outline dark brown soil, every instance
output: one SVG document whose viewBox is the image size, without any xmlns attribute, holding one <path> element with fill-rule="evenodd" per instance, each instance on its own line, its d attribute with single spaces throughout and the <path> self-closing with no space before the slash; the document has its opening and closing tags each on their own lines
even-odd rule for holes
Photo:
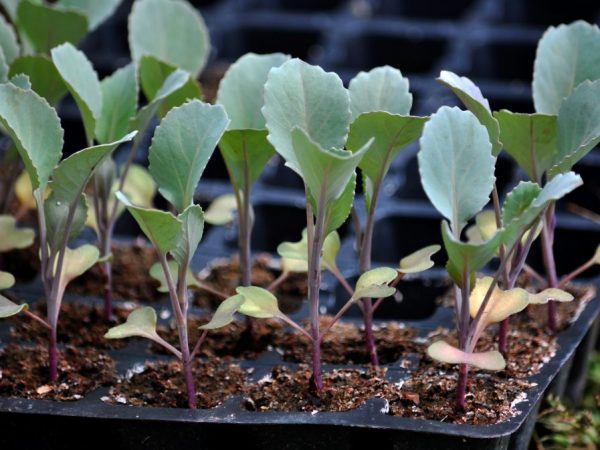
<svg viewBox="0 0 600 450">
<path fill-rule="evenodd" d="M 180 362 L 158 363 L 147 364 L 143 372 L 135 374 L 128 380 L 121 380 L 111 390 L 109 402 L 117 404 L 127 404 L 137 406 L 176 407 L 187 408 L 187 396 L 182 374 Z M 194 377 L 199 408 L 210 408 L 219 405 L 229 397 L 243 392 L 246 378 L 246 374 L 239 366 L 211 358 L 207 361 L 196 360 L 194 367 Z"/>
<path fill-rule="evenodd" d="M 158 260 L 154 249 L 142 243 L 137 246 L 135 242 L 130 245 L 114 245 L 112 249 L 113 259 L 112 265 L 113 273 L 113 297 L 128 300 L 137 300 L 145 302 L 158 300 L 165 295 L 158 292 L 159 283 L 148 275 L 150 268 Z M 102 297 L 104 295 L 105 277 L 99 264 L 71 282 L 68 289 L 71 292 Z"/>
<path fill-rule="evenodd" d="M 1 370 L 0 385 L 0 396 L 23 397 L 33 399 L 50 399 L 64 401 L 78 399 L 97 387 L 108 384 L 116 380 L 113 360 L 106 354 L 91 348 L 77 349 L 69 345 L 59 353 L 59 379 L 57 383 L 49 383 L 48 358 L 45 346 L 25 347 L 14 344 L 10 344 L 0 352 L 0 366 Z"/>
<path fill-rule="evenodd" d="M 60 343 L 68 344 L 78 347 L 91 347 L 99 349 L 111 349 L 122 348 L 127 345 L 127 340 L 108 340 L 103 337 L 108 329 L 120 323 L 124 322 L 130 311 L 126 309 L 117 308 L 113 311 L 116 317 L 115 321 L 104 320 L 102 307 L 79 303 L 77 304 L 66 303 L 62 305 L 57 336 Z M 18 315 L 13 318 L 14 327 L 11 331 L 12 336 L 23 341 L 29 341 L 44 344 L 48 343 L 48 331 L 38 323 L 23 315 Z M 36 307 L 37 314 L 45 315 L 45 305 Z"/>
<path fill-rule="evenodd" d="M 205 269 L 207 273 L 201 273 L 202 280 L 211 285 L 214 289 L 227 295 L 234 295 L 236 287 L 240 286 L 240 272 L 239 261 L 237 256 L 227 260 L 216 261 L 214 265 Z M 301 306 L 308 292 L 306 274 L 293 274 L 277 287 L 274 293 L 277 297 L 280 309 L 287 314 L 297 311 Z M 268 266 L 271 259 L 270 255 L 258 255 L 253 265 L 252 272 L 252 284 L 256 286 L 267 287 L 280 275 L 279 271 Z M 195 303 L 199 306 L 206 308 L 215 309 L 223 299 L 206 292 L 196 292 Z"/>
</svg>

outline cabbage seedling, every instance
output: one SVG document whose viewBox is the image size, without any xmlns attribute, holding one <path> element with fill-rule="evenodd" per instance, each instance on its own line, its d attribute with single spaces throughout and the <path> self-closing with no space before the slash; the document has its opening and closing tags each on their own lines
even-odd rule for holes
<svg viewBox="0 0 600 450">
<path fill-rule="evenodd" d="M 65 289 L 70 281 L 84 272 L 98 260 L 99 252 L 94 246 L 84 245 L 74 249 L 68 247 L 69 241 L 79 233 L 84 225 L 87 207 L 83 191 L 94 170 L 118 145 L 131 140 L 135 135 L 135 131 L 112 143 L 89 147 L 74 154 L 60 162 L 63 142 L 63 132 L 56 111 L 41 97 L 30 89 L 24 89 L 11 83 L 0 84 L 0 121 L 14 142 L 27 170 L 37 206 L 40 246 L 41 274 L 47 302 L 47 318 L 36 318 L 49 329 L 49 360 L 50 378 L 53 383 L 58 379 L 57 327 L 60 309 Z M 44 193 L 50 182 L 51 194 L 46 198 Z M 15 309 L 13 313 L 21 311 Z"/>
<path fill-rule="evenodd" d="M 134 205 L 122 192 L 117 192 L 117 197 L 126 206 L 156 250 L 166 283 L 179 335 L 179 350 L 168 344 L 157 335 L 155 330 L 156 316 L 152 309 L 146 308 L 132 312 L 125 324 L 113 328 L 106 334 L 106 338 L 121 338 L 135 335 L 152 339 L 172 352 L 182 363 L 189 408 L 195 408 L 197 403 L 192 371 L 192 362 L 209 329 L 220 327 L 230 322 L 235 311 L 231 302 L 221 304 L 210 323 L 204 326 L 204 332 L 194 347 L 190 349 L 188 334 L 188 300 L 189 270 L 191 261 L 203 234 L 204 220 L 202 208 L 193 202 L 194 193 L 207 163 L 230 121 L 222 105 L 213 106 L 197 100 L 193 100 L 171 110 L 156 129 L 152 142 L 149 155 L 150 164 L 149 169 L 163 197 L 172 205 L 177 214 Z M 167 255 L 171 256 L 176 265 L 176 270 L 170 269 Z"/>
</svg>

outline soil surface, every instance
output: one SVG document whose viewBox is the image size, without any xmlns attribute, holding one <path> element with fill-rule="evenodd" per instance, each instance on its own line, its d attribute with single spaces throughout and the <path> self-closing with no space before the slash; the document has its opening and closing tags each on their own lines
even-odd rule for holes
<svg viewBox="0 0 600 450">
<path fill-rule="evenodd" d="M 158 292 L 159 283 L 149 276 L 150 267 L 158 260 L 154 249 L 144 244 L 136 245 L 134 241 L 133 245 L 113 245 L 112 251 L 113 257 L 112 267 L 113 273 L 113 297 L 128 300 L 137 300 L 145 302 L 158 300 L 165 295 Z M 100 265 L 96 264 L 93 268 L 71 282 L 68 288 L 69 292 L 104 297 L 105 276 Z"/>
<path fill-rule="evenodd" d="M 76 400 L 97 387 L 114 382 L 117 378 L 114 368 L 114 362 L 108 355 L 91 348 L 77 349 L 69 345 L 61 350 L 59 356 L 59 380 L 55 383 L 49 383 L 48 354 L 45 346 L 25 347 L 15 344 L 10 344 L 0 351 L 0 396 L 24 397 L 31 399 Z"/>
<path fill-rule="evenodd" d="M 103 337 L 109 328 L 125 321 L 130 310 L 122 308 L 115 308 L 114 313 L 116 317 L 114 321 L 109 321 L 104 318 L 102 307 L 79 303 L 75 304 L 66 303 L 61 306 L 57 339 L 61 343 L 68 344 L 78 347 L 92 347 L 98 349 L 114 349 L 126 347 L 128 339 L 107 340 Z M 41 324 L 23 315 L 17 315 L 12 318 L 14 325 L 11 331 L 11 335 L 20 340 L 33 342 L 45 345 L 48 341 L 48 332 Z M 38 314 L 45 316 L 45 305 L 34 308 Z"/>
<path fill-rule="evenodd" d="M 133 374 L 129 379 L 122 379 L 112 388 L 110 397 L 104 400 L 112 403 L 139 406 L 172 407 L 187 408 L 187 396 L 182 374 L 181 362 L 161 362 L 159 363 L 148 363 L 142 372 Z M 194 366 L 194 377 L 198 403 L 198 408 L 211 408 L 220 404 L 229 397 L 243 392 L 247 373 L 237 365 L 224 362 L 215 357 L 207 361 L 196 360 Z"/>
</svg>

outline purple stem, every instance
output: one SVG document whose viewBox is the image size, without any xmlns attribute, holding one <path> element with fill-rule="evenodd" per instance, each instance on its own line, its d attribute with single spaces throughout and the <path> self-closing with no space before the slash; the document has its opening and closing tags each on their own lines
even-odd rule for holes
<svg viewBox="0 0 600 450">
<path fill-rule="evenodd" d="M 58 360 L 57 337 L 57 330 L 54 325 L 49 331 L 49 344 L 48 348 L 49 360 L 49 366 L 50 382 L 55 383 L 58 379 Z"/>
<path fill-rule="evenodd" d="M 112 278 L 112 266 L 110 262 L 105 262 L 103 265 L 103 269 L 106 279 L 104 290 L 104 314 L 105 320 L 109 321 L 113 319 L 113 301 Z"/>
<path fill-rule="evenodd" d="M 509 323 L 508 318 L 501 322 L 498 335 L 499 345 L 499 350 L 505 357 L 507 353 L 508 341 Z M 503 226 L 501 213 L 501 209 L 499 197 L 496 183 L 494 183 L 492 194 L 495 216 L 496 226 L 499 231 Z M 510 268 L 506 265 L 502 273 L 502 286 L 504 289 L 508 289 L 509 277 L 509 272 Z M 501 259 L 505 257 L 506 250 L 502 244 L 499 249 L 499 255 Z"/>
<path fill-rule="evenodd" d="M 460 364 L 459 371 L 459 376 L 458 380 L 457 389 L 456 408 L 461 411 L 465 411 L 465 400 L 466 392 L 468 377 L 468 364 Z"/>
<path fill-rule="evenodd" d="M 549 287 L 553 288 L 558 286 L 558 282 L 555 262 L 553 250 L 553 238 L 555 218 L 553 209 L 551 206 L 547 211 L 544 220 L 541 236 L 542 255 L 547 277 L 548 285 Z M 548 326 L 552 332 L 557 332 L 557 318 L 556 305 L 554 301 L 548 301 Z"/>
</svg>

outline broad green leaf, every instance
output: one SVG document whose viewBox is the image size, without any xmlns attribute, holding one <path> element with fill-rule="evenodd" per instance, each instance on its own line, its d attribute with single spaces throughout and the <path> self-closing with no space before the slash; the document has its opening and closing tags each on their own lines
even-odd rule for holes
<svg viewBox="0 0 600 450">
<path fill-rule="evenodd" d="M 539 41 L 534 65 L 533 82 L 532 86 L 534 103 L 536 112 L 556 115 L 564 98 L 568 97 L 579 84 L 586 80 L 595 80 L 600 78 L 600 31 L 596 25 L 592 25 L 582 21 L 577 21 L 570 24 L 556 27 L 549 27 Z"/>
<path fill-rule="evenodd" d="M 183 225 L 181 239 L 176 248 L 170 251 L 174 258 L 180 265 L 189 265 L 202 237 L 204 229 L 204 214 L 202 208 L 198 205 L 189 205 L 178 217 Z"/>
<path fill-rule="evenodd" d="M 492 155 L 492 148 L 486 128 L 480 124 L 476 117 L 470 112 L 442 106 L 425 125 L 420 142 L 421 149 L 418 154 L 419 168 L 424 189 L 431 202 L 442 215 L 450 220 L 453 232 L 458 235 L 471 217 L 481 210 L 488 202 L 495 179 L 494 175 L 495 159 Z"/>
<path fill-rule="evenodd" d="M 139 74 L 142 90 L 149 101 L 154 101 L 169 75 L 177 71 L 177 67 L 158 60 L 151 56 L 143 56 L 139 62 Z M 202 91 L 200 85 L 197 80 L 188 74 L 186 82 L 180 87 L 168 95 L 162 102 L 158 110 L 159 117 L 163 117 L 174 107 L 180 106 L 190 99 L 201 99 L 202 95 Z"/>
<path fill-rule="evenodd" d="M 557 139 L 558 153 L 555 161 L 557 165 L 549 170 L 550 176 L 568 171 L 600 142 L 600 80 L 593 82 L 586 81 L 577 87 L 570 96 L 563 101 L 560 107 L 557 122 Z"/>
<path fill-rule="evenodd" d="M 183 225 L 181 221 L 171 213 L 149 208 L 140 207 L 133 205 L 123 193 L 119 191 L 115 194 L 118 200 L 123 203 L 134 218 L 146 236 L 160 252 L 166 253 L 176 248 L 180 241 L 183 229 Z"/>
<path fill-rule="evenodd" d="M 107 339 L 119 339 L 136 336 L 154 340 L 160 339 L 156 331 L 157 316 L 155 310 L 151 307 L 143 307 L 133 311 L 129 314 L 125 323 L 112 328 L 103 336 Z"/>
<path fill-rule="evenodd" d="M 214 225 L 224 225 L 230 223 L 234 220 L 234 215 L 237 209 L 237 200 L 233 194 L 224 194 L 215 198 L 206 211 L 204 215 L 205 222 Z"/>
<path fill-rule="evenodd" d="M 88 207 L 85 195 L 80 194 L 77 201 L 74 205 L 57 198 L 55 194 L 51 193 L 43 203 L 44 213 L 47 231 L 47 238 L 49 245 L 52 250 L 59 250 L 65 238 L 65 234 L 69 228 L 67 241 L 70 241 L 78 235 L 84 227 L 87 216 Z M 69 225 L 68 221 L 71 209 L 73 209 L 73 216 Z"/>
<path fill-rule="evenodd" d="M 8 299 L 0 294 L 0 318 L 8 318 L 28 309 L 28 304 L 17 304 Z"/>
<path fill-rule="evenodd" d="M 402 76 L 401 72 L 397 69 L 389 66 L 384 66 L 375 68 L 368 72 L 362 71 L 351 80 L 348 88 L 350 99 L 351 121 L 356 120 L 361 114 L 378 111 L 385 112 L 395 115 L 408 115 L 412 106 L 412 95 L 409 91 L 409 80 Z"/>
<path fill-rule="evenodd" d="M 208 323 L 199 327 L 199 329 L 206 330 L 218 329 L 227 325 L 233 321 L 235 313 L 238 311 L 244 302 L 244 297 L 239 294 L 230 297 L 221 302 Z"/>
<path fill-rule="evenodd" d="M 432 358 L 443 363 L 456 364 L 465 364 L 485 370 L 498 371 L 505 369 L 506 363 L 502 355 L 497 351 L 490 351 L 479 353 L 468 353 L 450 345 L 444 341 L 438 341 L 427 347 L 427 354 Z"/>
<path fill-rule="evenodd" d="M 523 289 L 519 288 L 515 288 L 504 291 L 495 286 L 492 292 L 491 296 L 481 317 L 481 323 L 483 328 L 492 323 L 499 323 L 508 317 L 521 311 L 527 307 L 529 303 L 529 293 Z M 471 317 L 475 318 L 482 306 L 483 301 L 493 281 L 492 277 L 487 276 L 478 279 L 471 293 L 469 300 L 469 309 Z"/>
<path fill-rule="evenodd" d="M 134 64 L 129 64 L 102 80 L 101 84 L 102 100 L 102 107 L 101 112 L 96 123 L 95 133 L 97 140 L 101 143 L 106 143 L 114 141 L 128 132 L 131 118 L 135 116 L 137 109 L 138 88 L 137 83 L 136 71 Z"/>
<path fill-rule="evenodd" d="M 26 55 L 16 58 L 10 67 L 9 74 L 9 78 L 19 74 L 24 74 L 28 76 L 33 90 L 48 101 L 52 105 L 56 105 L 64 96 L 67 92 L 67 88 L 60 74 L 51 60 L 46 55 Z"/>
<path fill-rule="evenodd" d="M 66 247 L 64 257 L 62 270 L 59 281 L 58 288 L 58 298 L 62 298 L 63 295 L 68 284 L 74 279 L 84 273 L 98 262 L 100 254 L 97 246 L 90 244 L 85 244 L 77 248 L 73 249 Z M 56 271 L 56 266 L 54 270 Z"/>
<path fill-rule="evenodd" d="M 361 115 L 351 123 L 346 148 L 353 152 L 362 148 L 370 139 L 375 138 L 373 143 L 362 159 L 359 164 L 363 174 L 370 178 L 372 185 L 379 185 L 387 173 L 393 161 L 406 146 L 420 137 L 425 123 L 429 119 L 425 117 L 405 116 L 383 112 L 368 112 Z M 365 194 L 368 209 L 371 207 L 371 195 Z"/>
<path fill-rule="evenodd" d="M 16 86 L 22 89 L 27 90 L 31 89 L 32 87 L 29 77 L 27 75 L 20 73 L 22 74 L 13 75 L 15 76 L 11 77 L 10 82 Z"/>
<path fill-rule="evenodd" d="M 17 228 L 15 218 L 9 215 L 0 215 L 0 252 L 4 252 L 16 249 L 22 249 L 32 245 L 35 235 L 34 230 L 29 228 Z"/>
<path fill-rule="evenodd" d="M 153 264 L 149 272 L 150 276 L 161 284 L 157 289 L 160 292 L 166 293 L 169 292 L 168 286 L 166 280 L 165 274 L 160 263 Z M 186 274 L 186 284 L 188 288 L 202 288 L 203 284 L 195 277 L 190 267 L 188 267 Z M 174 281 L 178 279 L 179 265 L 175 260 L 168 261 L 168 266 L 171 276 Z"/>
<path fill-rule="evenodd" d="M 528 210 L 531 206 L 532 202 L 539 196 L 542 189 L 538 184 L 531 182 L 526 182 L 522 181 L 509 193 L 508 193 L 502 207 L 502 223 L 506 224 L 528 212 Z"/>
<path fill-rule="evenodd" d="M 3 7 L 8 16 L 13 23 L 16 22 L 17 16 L 17 9 L 19 4 L 22 0 L 0 0 L 0 3 Z M 34 3 L 39 3 L 41 0 L 33 0 Z"/>
<path fill-rule="evenodd" d="M 37 52 L 48 54 L 52 48 L 67 42 L 77 45 L 86 35 L 88 31 L 88 21 L 85 15 L 78 11 L 40 3 L 29 0 L 22 0 L 18 6 L 17 15 L 18 26 L 23 32 L 32 46 Z"/>
<path fill-rule="evenodd" d="M 269 318 L 276 317 L 281 314 L 278 305 L 277 298 L 270 292 L 264 288 L 253 286 L 241 287 L 236 288 L 236 292 L 243 297 L 244 302 L 242 304 L 239 308 L 239 312 L 250 317 L 261 318 Z"/>
<path fill-rule="evenodd" d="M 339 198 L 328 205 L 325 222 L 325 234 L 328 234 L 336 230 L 345 223 L 351 212 L 354 201 L 356 186 L 356 173 L 353 173 L 348 183 Z"/>
<path fill-rule="evenodd" d="M 280 66 L 289 60 L 289 56 L 279 53 L 260 55 L 249 52 L 241 57 L 229 67 L 220 83 L 216 103 L 223 105 L 231 121 L 227 130 L 262 130 L 266 128 L 265 120 L 261 112 L 264 103 L 263 88 L 271 68 Z"/>
<path fill-rule="evenodd" d="M 219 105 L 215 106 L 204 103 L 198 100 L 192 100 L 184 105 L 171 110 L 156 129 L 150 149 L 149 158 L 150 165 L 149 169 L 157 183 L 161 194 L 174 205 L 177 211 L 184 211 L 193 201 L 193 197 L 198 183 L 208 161 L 228 124 L 228 119 L 223 107 Z"/>
<path fill-rule="evenodd" d="M 437 81 L 449 88 L 476 117 L 483 126 L 487 129 L 492 147 L 492 153 L 495 157 L 499 154 L 502 148 L 502 144 L 499 140 L 500 134 L 500 130 L 498 122 L 492 114 L 488 100 L 484 98 L 479 88 L 467 77 L 461 77 L 452 72 L 442 70 Z"/>
<path fill-rule="evenodd" d="M 143 55 L 150 55 L 160 60 L 190 72 L 195 78 L 199 75 L 206 63 L 210 50 L 210 44 L 208 31 L 203 19 L 196 9 L 186 2 L 167 0 L 145 0 L 134 3 L 129 19 L 129 44 L 133 61 L 139 61 Z"/>
<path fill-rule="evenodd" d="M 438 245 L 430 245 L 414 252 L 411 254 L 401 259 L 400 262 L 398 271 L 405 274 L 422 272 L 432 267 L 435 263 L 431 260 L 431 256 L 438 252 L 442 248 Z"/>
<path fill-rule="evenodd" d="M 563 290 L 555 288 L 548 288 L 536 294 L 529 294 L 529 304 L 545 304 L 549 301 L 568 302 L 574 300 L 573 295 Z"/>
<path fill-rule="evenodd" d="M 77 104 L 81 114 L 86 132 L 87 139 L 89 143 L 93 142 L 96 124 L 102 113 L 102 91 L 98 77 L 92 65 L 83 52 L 77 49 L 71 43 L 66 43 L 52 49 L 51 54 L 53 62 Z"/>
<path fill-rule="evenodd" d="M 493 113 L 500 125 L 500 136 L 505 149 L 514 158 L 518 164 L 527 174 L 531 180 L 539 181 L 547 170 L 552 167 L 558 150 L 556 141 L 557 123 L 557 117 L 552 115 L 515 113 L 505 110 Z"/>
<path fill-rule="evenodd" d="M 357 281 L 354 294 L 352 296 L 352 300 L 357 301 L 363 298 L 384 298 L 392 295 L 396 292 L 395 288 L 388 286 L 398 275 L 398 271 L 394 269 L 385 267 L 372 269 L 362 274 Z"/>
<path fill-rule="evenodd" d="M 12 26 L 6 20 L 4 16 L 0 16 L 0 48 L 7 64 L 10 66 L 15 59 L 19 56 L 20 52 L 20 48 L 15 31 Z"/>
<path fill-rule="evenodd" d="M 244 179 L 247 173 L 249 186 L 252 186 L 258 179 L 264 168 L 276 151 L 267 139 L 267 130 L 243 129 L 245 130 L 226 130 L 222 137 L 219 144 L 219 148 L 224 160 L 232 182 L 236 190 L 242 191 L 244 187 Z"/>
<path fill-rule="evenodd" d="M 350 116 L 349 103 L 349 96 L 340 79 L 335 73 L 327 73 L 320 67 L 310 65 L 298 59 L 293 59 L 271 70 L 264 88 L 264 104 L 262 111 L 269 134 L 268 138 L 276 150 L 293 170 L 299 173 L 299 166 L 294 149 L 292 134 L 293 128 L 300 128 L 316 144 L 325 149 L 343 148 L 346 141 Z"/>
<path fill-rule="evenodd" d="M 43 192 L 48 182 L 49 176 L 61 157 L 63 141 L 63 132 L 56 111 L 41 97 L 33 91 L 20 89 L 11 83 L 0 85 L 0 121 L 12 139 L 24 163 L 34 191 L 39 189 Z"/>
<path fill-rule="evenodd" d="M 0 290 L 2 290 L 10 288 L 15 284 L 15 279 L 13 275 L 8 272 L 2 271 L 0 271 Z"/>
<path fill-rule="evenodd" d="M 109 17 L 112 15 L 121 2 L 121 0 L 59 0 L 58 4 L 67 8 L 78 10 L 87 17 L 90 31 L 94 30 L 96 28 Z"/>
</svg>

